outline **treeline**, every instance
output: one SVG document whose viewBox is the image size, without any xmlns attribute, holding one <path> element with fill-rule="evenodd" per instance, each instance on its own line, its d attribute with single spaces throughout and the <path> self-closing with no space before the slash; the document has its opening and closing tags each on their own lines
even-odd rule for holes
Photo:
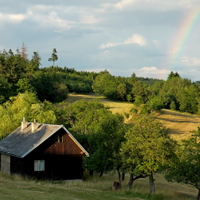
<svg viewBox="0 0 200 200">
<path fill-rule="evenodd" d="M 97 75 L 93 83 L 93 91 L 97 93 L 105 96 L 110 99 L 122 101 L 126 101 L 133 102 L 137 106 L 144 104 L 142 108 L 143 112 L 151 112 L 151 110 L 159 110 L 163 108 L 196 114 L 196 113 L 200 114 L 200 97 L 199 95 L 200 89 L 199 85 L 195 84 L 188 79 L 182 79 L 178 73 L 171 72 L 168 77 L 167 81 L 152 79 L 137 78 L 133 72 L 132 77 L 126 77 L 128 78 L 118 76 L 118 77 L 113 76 L 107 71 L 103 71 Z"/>
<path fill-rule="evenodd" d="M 34 52 L 31 61 L 21 52 L 20 53 L 18 49 L 15 55 L 12 50 L 6 51 L 0 52 L 0 103 L 2 103 L 9 99 L 10 96 L 15 96 L 20 92 L 22 93 L 26 91 L 35 92 L 38 96 L 41 101 L 46 100 L 53 102 L 60 102 L 67 98 L 67 94 L 70 92 L 83 93 L 88 93 L 92 92 L 92 87 L 93 81 L 97 75 L 96 73 L 92 72 L 77 72 L 76 70 L 67 68 L 68 67 L 61 68 L 57 66 L 55 67 L 52 66 L 48 68 L 40 68 L 40 63 L 41 59 L 38 52 Z"/>
<path fill-rule="evenodd" d="M 40 68 L 40 63 L 41 59 L 38 52 L 33 53 L 32 59 L 28 59 L 25 52 L 20 52 L 17 50 L 15 54 L 10 49 L 7 53 L 4 49 L 0 54 L 0 103 L 7 101 L 10 97 L 26 91 L 35 92 L 41 101 L 47 100 L 53 102 L 60 102 L 66 99 L 69 92 L 84 93 L 89 93 L 94 92 L 113 100 L 131 102 L 138 106 L 142 105 L 142 113 L 147 113 L 153 110 L 159 110 L 163 108 L 196 114 L 200 114 L 200 92 L 200 86 L 198 82 L 194 83 L 188 79 L 182 79 L 178 73 L 171 72 L 166 81 L 162 80 L 138 77 L 133 73 L 130 77 L 112 76 L 107 70 L 97 73 L 94 72 L 78 71 L 66 67 L 62 68 L 57 66 L 53 66 L 44 68 Z M 56 51 L 52 54 L 53 56 Z"/>
</svg>

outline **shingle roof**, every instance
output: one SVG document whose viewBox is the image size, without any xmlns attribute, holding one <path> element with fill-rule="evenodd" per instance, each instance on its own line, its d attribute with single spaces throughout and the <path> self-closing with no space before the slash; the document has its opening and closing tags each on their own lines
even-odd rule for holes
<svg viewBox="0 0 200 200">
<path fill-rule="evenodd" d="M 27 127 L 26 127 L 22 130 L 21 131 L 21 126 L 14 131 L 0 142 L 0 153 L 2 153 L 21 158 L 23 158 L 31 152 L 60 129 L 63 128 L 69 135 L 73 140 L 85 154 L 87 156 L 89 156 L 89 154 L 82 146 L 73 136 L 63 125 L 42 124 L 38 124 L 38 128 L 34 131 L 32 133 L 31 122 L 27 122 Z"/>
</svg>

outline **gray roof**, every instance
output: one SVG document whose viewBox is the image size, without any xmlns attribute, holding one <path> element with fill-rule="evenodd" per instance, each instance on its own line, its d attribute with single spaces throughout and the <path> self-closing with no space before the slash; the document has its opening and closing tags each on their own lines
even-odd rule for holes
<svg viewBox="0 0 200 200">
<path fill-rule="evenodd" d="M 38 128 L 34 131 L 32 133 L 31 122 L 27 122 L 27 127 L 26 127 L 22 130 L 21 131 L 21 126 L 14 131 L 9 135 L 7 137 L 0 141 L 0 153 L 2 153 L 21 158 L 23 158 L 31 152 L 46 140 L 59 130 L 63 128 L 69 135 L 72 139 L 79 147 L 85 154 L 87 156 L 89 156 L 89 154 L 82 146 L 73 136 L 63 125 L 42 124 L 38 124 Z"/>
</svg>

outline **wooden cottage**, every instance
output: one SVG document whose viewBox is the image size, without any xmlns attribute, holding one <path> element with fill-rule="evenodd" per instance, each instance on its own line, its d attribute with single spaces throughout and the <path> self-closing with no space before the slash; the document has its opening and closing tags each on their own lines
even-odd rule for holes
<svg viewBox="0 0 200 200">
<path fill-rule="evenodd" d="M 83 147 L 63 125 L 42 124 L 35 122 L 26 122 L 25 118 L 20 127 L 13 132 L 1 141 L 0 142 L 0 155 L 1 153 L 0 162 L 0 168 L 2 172 L 11 174 L 15 173 L 40 178 L 44 178 L 57 180 L 76 179 L 82 179 L 83 175 L 82 162 L 84 156 L 89 156 L 89 154 Z"/>
</svg>

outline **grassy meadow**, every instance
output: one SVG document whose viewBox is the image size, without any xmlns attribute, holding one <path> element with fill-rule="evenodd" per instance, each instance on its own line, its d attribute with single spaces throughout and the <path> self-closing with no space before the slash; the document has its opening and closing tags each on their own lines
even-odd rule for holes
<svg viewBox="0 0 200 200">
<path fill-rule="evenodd" d="M 149 197 L 148 178 L 135 181 L 131 190 L 127 189 L 126 186 L 128 182 L 128 175 L 122 183 L 122 188 L 114 191 L 110 188 L 112 188 L 113 181 L 117 181 L 117 176 L 114 174 L 109 174 L 105 175 L 100 179 L 97 174 L 92 178 L 87 178 L 83 181 L 63 181 L 57 182 L 41 181 L 37 181 L 15 175 L 10 176 L 4 174 L 0 174 L 0 200 L 36 200 L 40 199 L 45 200 L 108 200 L 194 200 L 197 194 L 197 190 L 193 188 L 187 186 L 183 184 L 169 183 L 164 179 L 162 175 L 155 175 L 155 179 L 156 195 Z"/>
</svg>

